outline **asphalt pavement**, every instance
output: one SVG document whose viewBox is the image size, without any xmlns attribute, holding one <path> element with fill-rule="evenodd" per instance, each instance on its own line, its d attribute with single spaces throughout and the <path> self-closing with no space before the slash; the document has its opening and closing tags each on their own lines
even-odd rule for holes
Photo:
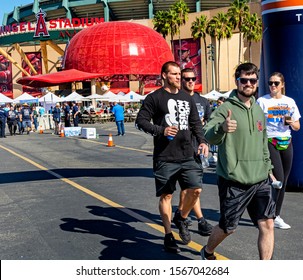
<svg viewBox="0 0 303 280">
<path fill-rule="evenodd" d="M 199 250 L 207 243 L 207 238 L 198 235 L 196 219 L 191 215 L 193 223 L 191 227 L 192 242 L 186 246 L 180 243 L 181 253 L 176 255 L 163 251 L 163 230 L 158 210 L 158 200 L 155 196 L 155 190 L 152 169 L 152 157 L 153 141 L 151 136 L 135 129 L 134 123 L 126 123 L 126 136 L 113 136 L 115 147 L 107 147 L 109 133 L 116 134 L 115 122 L 103 124 L 86 124 L 81 127 L 95 127 L 100 138 L 94 139 L 85 139 L 78 137 L 61 137 L 52 134 L 53 130 L 48 130 L 41 134 L 35 132 L 23 135 L 9 136 L 0 140 L 0 259 L 5 260 L 178 260 L 200 260 Z M 303 260 L 303 227 L 302 223 L 303 209 L 302 204 L 303 192 L 287 192 L 281 217 L 293 227 L 288 230 L 275 230 L 275 245 L 274 260 Z M 258 260 L 257 244 L 258 232 L 245 213 L 236 232 L 225 240 L 217 249 L 218 259 L 245 260 Z M 214 226 L 219 220 L 219 205 L 216 182 L 215 168 L 209 167 L 204 174 L 204 184 L 201 199 L 204 216 Z M 178 205 L 178 190 L 173 200 L 173 210 Z M 173 227 L 177 237 L 178 229 Z"/>
</svg>

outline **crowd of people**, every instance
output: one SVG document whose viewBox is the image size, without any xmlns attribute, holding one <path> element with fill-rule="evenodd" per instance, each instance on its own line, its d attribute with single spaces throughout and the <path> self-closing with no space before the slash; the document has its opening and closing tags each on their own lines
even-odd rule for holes
<svg viewBox="0 0 303 280">
<path fill-rule="evenodd" d="M 230 235 L 234 233 L 245 210 L 247 210 L 250 217 L 259 232 L 257 244 L 260 259 L 272 259 L 274 248 L 274 228 L 285 229 L 291 228 L 280 216 L 287 181 L 291 168 L 293 153 L 291 130 L 296 131 L 300 129 L 300 113 L 294 100 L 284 94 L 285 84 L 283 75 L 277 72 L 270 75 L 268 83 L 270 93 L 256 100 L 259 70 L 253 63 L 240 63 L 235 72 L 235 88 L 228 99 L 219 99 L 215 110 L 211 110 L 207 100 L 194 92 L 195 74 L 193 70 L 186 68 L 181 71 L 177 63 L 170 61 L 163 65 L 160 71 L 164 86 L 147 96 L 138 114 L 136 121 L 137 128 L 152 135 L 154 139 L 153 166 L 156 190 L 156 195 L 159 199 L 159 210 L 164 228 L 164 247 L 167 252 L 179 253 L 180 249 L 172 233 L 171 223 L 173 222 L 179 231 L 180 238 L 185 245 L 191 241 L 189 214 L 193 209 L 198 222 L 198 233 L 209 236 L 207 244 L 201 249 L 201 259 L 206 260 L 216 260 L 215 249 Z M 220 218 L 218 224 L 213 226 L 204 218 L 199 198 L 202 190 L 203 172 L 201 158 L 208 156 L 210 145 L 216 145 L 218 154 L 218 160 L 216 169 L 220 207 Z M 177 181 L 181 189 L 178 208 L 172 217 L 172 197 L 176 190 Z M 282 188 L 272 187 L 281 181 Z"/>
<path fill-rule="evenodd" d="M 111 115 L 117 126 L 117 136 L 125 136 L 125 129 L 124 124 L 125 114 L 134 114 L 136 110 L 132 107 L 124 108 L 125 107 L 117 102 L 107 104 L 98 102 L 96 108 L 91 105 L 85 106 L 81 103 L 74 101 L 70 102 L 56 103 L 55 106 L 51 106 L 47 113 L 43 106 L 36 106 L 36 104 L 32 104 L 30 105 L 26 103 L 14 105 L 6 104 L 8 105 L 0 104 L 0 138 L 6 138 L 5 128 L 8 127 L 11 136 L 18 134 L 23 134 L 25 131 L 28 135 L 31 132 L 38 131 L 40 125 L 44 130 L 47 128 L 54 129 L 54 134 L 59 135 L 60 133 L 61 127 L 72 127 L 70 126 L 78 127 L 80 122 L 85 123 L 83 119 L 86 116 L 91 119 L 95 118 L 97 121 L 97 112 L 104 114 Z"/>
</svg>

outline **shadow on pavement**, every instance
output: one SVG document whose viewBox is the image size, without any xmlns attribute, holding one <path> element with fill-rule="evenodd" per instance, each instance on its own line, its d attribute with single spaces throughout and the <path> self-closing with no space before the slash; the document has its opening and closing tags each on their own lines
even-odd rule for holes
<svg viewBox="0 0 303 280">
<path fill-rule="evenodd" d="M 66 178 L 89 177 L 142 177 L 153 178 L 153 172 L 151 168 L 107 168 L 109 169 L 103 168 L 92 169 L 90 168 L 66 168 L 64 169 L 56 169 L 48 170 L 58 174 Z M 33 171 L 13 172 L 0 174 L 0 184 L 12 183 L 17 182 L 37 181 L 44 180 L 52 180 L 57 178 L 46 171 L 40 170 Z"/>
<path fill-rule="evenodd" d="M 190 259 L 180 254 L 174 254 L 168 253 L 163 250 L 163 237 L 161 233 L 160 236 L 151 234 L 145 231 L 139 230 L 130 224 L 138 222 L 135 218 L 117 209 L 109 207 L 88 206 L 89 211 L 91 214 L 99 217 L 98 219 L 82 220 L 74 218 L 62 218 L 63 223 L 59 227 L 65 231 L 87 234 L 96 234 L 102 236 L 100 243 L 103 244 L 99 247 L 103 248 L 100 253 L 99 259 L 110 260 L 128 259 L 135 260 L 163 259 L 164 260 L 170 259 L 183 260 Z M 186 247 L 187 248 L 182 248 L 182 252 L 189 252 L 192 254 L 200 254 Z M 139 210 L 134 211 L 143 216 L 150 213 Z M 154 241 L 160 242 L 160 244 L 153 242 Z M 133 211 L 135 209 L 129 209 Z"/>
</svg>

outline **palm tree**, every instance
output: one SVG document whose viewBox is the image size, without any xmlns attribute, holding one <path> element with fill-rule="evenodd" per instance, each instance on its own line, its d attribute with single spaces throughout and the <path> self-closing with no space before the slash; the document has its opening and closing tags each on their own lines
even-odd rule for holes
<svg viewBox="0 0 303 280">
<path fill-rule="evenodd" d="M 191 26 L 191 34 L 194 40 L 198 39 L 203 38 L 204 49 L 205 61 L 205 65 L 206 73 L 205 71 L 206 79 L 206 89 L 207 93 L 209 91 L 208 86 L 208 62 L 207 53 L 206 38 L 206 34 L 207 36 L 206 30 L 208 23 L 208 21 L 207 16 L 203 15 L 202 15 L 194 21 L 193 22 Z"/>
<path fill-rule="evenodd" d="M 227 14 L 220 12 L 210 20 L 207 27 L 207 33 L 212 37 L 217 39 L 218 41 L 218 49 L 217 53 L 218 57 L 218 65 L 217 70 L 218 68 L 217 75 L 217 85 L 218 91 L 220 88 L 220 58 L 221 40 L 224 39 L 230 39 L 232 35 L 232 27 L 231 25 Z"/>
<path fill-rule="evenodd" d="M 167 19 L 168 17 L 168 11 L 164 11 L 158 10 L 160 11 L 157 11 L 152 20 L 154 26 L 154 30 L 161 34 L 162 35 L 165 40 L 167 38 L 165 37 L 169 34 L 170 30 L 170 26 Z"/>
<path fill-rule="evenodd" d="M 230 21 L 234 29 L 238 28 L 239 32 L 239 53 L 238 62 L 239 64 L 241 60 L 242 44 L 242 39 L 243 23 L 245 19 L 249 14 L 249 11 L 248 0 L 234 0 L 229 8 L 227 13 L 230 18 Z"/>
<path fill-rule="evenodd" d="M 155 15 L 153 19 L 154 29 L 159 33 L 165 38 L 169 33 L 171 37 L 171 43 L 174 43 L 173 42 L 173 38 L 174 36 L 177 32 L 177 25 L 176 20 L 177 16 L 175 12 L 175 11 L 171 10 L 165 11 L 158 11 Z M 174 48 L 173 44 L 171 44 L 172 53 L 174 54 Z"/>
<path fill-rule="evenodd" d="M 188 18 L 189 9 L 187 5 L 183 0 L 180 0 L 178 1 L 172 5 L 171 10 L 175 13 L 176 17 L 175 20 L 176 26 L 176 30 L 179 36 L 179 48 L 181 51 L 181 43 L 180 30 L 181 26 L 185 25 Z M 181 59 L 181 54 L 179 54 L 180 59 Z M 181 65 L 181 61 L 180 60 L 180 65 Z"/>
<path fill-rule="evenodd" d="M 247 39 L 249 46 L 249 61 L 252 62 L 252 56 L 251 47 L 252 41 L 257 42 L 261 41 L 262 37 L 262 21 L 259 17 L 257 13 L 253 13 L 246 18 L 243 25 L 243 37 Z"/>
</svg>

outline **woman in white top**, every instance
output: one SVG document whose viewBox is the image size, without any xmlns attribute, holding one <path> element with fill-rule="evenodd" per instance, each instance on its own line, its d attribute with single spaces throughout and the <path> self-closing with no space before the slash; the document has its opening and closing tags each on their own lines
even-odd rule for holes
<svg viewBox="0 0 303 280">
<path fill-rule="evenodd" d="M 260 97 L 257 101 L 263 110 L 267 119 L 267 128 L 268 144 L 271 160 L 274 167 L 273 174 L 276 178 L 278 180 L 282 182 L 282 187 L 277 194 L 277 199 L 275 225 L 276 228 L 285 229 L 291 228 L 291 226 L 284 222 L 280 215 L 281 210 L 288 178 L 291 170 L 293 158 L 293 148 L 291 138 L 291 129 L 297 131 L 300 129 L 300 122 L 299 120 L 301 116 L 297 106 L 295 102 L 292 98 L 285 96 L 285 82 L 284 77 L 280 72 L 275 72 L 270 77 L 268 82 L 270 91 L 270 93 Z"/>
</svg>

